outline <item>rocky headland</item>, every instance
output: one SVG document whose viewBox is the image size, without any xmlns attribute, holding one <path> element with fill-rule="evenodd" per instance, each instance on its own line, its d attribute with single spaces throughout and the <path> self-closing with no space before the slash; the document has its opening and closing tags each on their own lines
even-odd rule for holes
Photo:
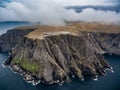
<svg viewBox="0 0 120 90">
<path fill-rule="evenodd" d="M 70 23 L 69 23 L 65 26 L 42 26 L 44 25 L 36 26 L 32 26 L 20 27 L 10 30 L 6 33 L 0 36 L 0 50 L 3 52 L 10 52 L 9 56 L 5 62 L 4 65 L 9 66 L 11 67 L 13 71 L 18 73 L 23 76 L 24 79 L 29 82 L 32 82 L 34 85 L 40 83 L 40 82 L 50 84 L 58 83 L 60 86 L 64 82 L 70 83 L 69 82 L 71 81 L 71 77 L 76 77 L 81 80 L 84 80 L 85 77 L 88 76 L 95 80 L 97 79 L 98 75 L 104 75 L 106 74 L 106 70 L 112 70 L 112 68 L 106 61 L 103 56 L 105 53 L 110 54 L 120 55 L 120 26 L 116 25 L 108 25 L 96 23 L 95 23 L 74 22 Z"/>
</svg>

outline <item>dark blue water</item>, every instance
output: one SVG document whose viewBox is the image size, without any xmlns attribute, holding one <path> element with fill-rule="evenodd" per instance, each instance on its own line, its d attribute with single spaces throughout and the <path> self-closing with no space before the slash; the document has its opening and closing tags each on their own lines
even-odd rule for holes
<svg viewBox="0 0 120 90">
<path fill-rule="evenodd" d="M 33 23 L 23 22 L 9 21 L 5 22 L 0 22 L 0 35 L 4 33 L 8 30 L 19 26 L 26 26 L 33 25 Z"/>
<path fill-rule="evenodd" d="M 32 86 L 32 85 L 25 82 L 20 75 L 16 74 L 15 74 L 8 68 L 4 68 L 1 66 L 2 62 L 6 59 L 7 55 L 8 54 L 2 53 L 0 53 L 0 90 L 97 90 L 95 89 L 100 90 L 120 90 L 120 84 L 119 86 L 120 82 L 120 57 L 118 56 L 110 56 L 106 55 L 105 57 L 109 63 L 113 66 L 115 72 L 113 74 L 111 73 L 106 73 L 108 74 L 104 77 L 99 77 L 98 81 L 94 81 L 90 79 L 85 79 L 85 81 L 81 82 L 83 81 L 78 81 L 77 79 L 73 79 L 73 81 L 69 84 L 63 84 L 63 86 L 53 85 L 48 85 L 40 84 L 37 86 Z"/>
</svg>

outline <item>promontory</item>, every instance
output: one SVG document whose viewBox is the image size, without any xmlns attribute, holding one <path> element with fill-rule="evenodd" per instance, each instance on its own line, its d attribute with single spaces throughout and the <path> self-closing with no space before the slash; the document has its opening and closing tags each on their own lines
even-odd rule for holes
<svg viewBox="0 0 120 90">
<path fill-rule="evenodd" d="M 52 26 L 42 25 L 30 26 L 18 27 L 11 30 L 9 30 L 4 34 L 0 36 L 0 51 L 5 52 L 9 52 L 9 56 L 5 62 L 4 61 L 4 65 L 9 66 L 11 67 L 13 71 L 19 73 L 26 81 L 31 82 L 34 84 L 38 84 L 40 82 L 48 84 L 52 84 L 57 83 L 61 85 L 64 82 L 70 83 L 72 77 L 75 77 L 83 81 L 85 77 L 88 76 L 93 79 L 98 79 L 96 78 L 100 75 L 104 75 L 106 74 L 106 70 L 112 70 L 112 68 L 104 58 L 103 55 L 106 54 L 111 54 L 120 55 L 120 26 L 118 25 L 103 24 L 97 23 L 75 22 L 71 22 L 69 23 L 68 23 L 64 26 Z"/>
</svg>

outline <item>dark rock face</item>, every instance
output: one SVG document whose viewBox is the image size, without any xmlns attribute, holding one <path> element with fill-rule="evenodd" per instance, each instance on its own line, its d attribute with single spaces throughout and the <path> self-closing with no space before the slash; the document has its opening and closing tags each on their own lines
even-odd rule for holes
<svg viewBox="0 0 120 90">
<path fill-rule="evenodd" d="M 0 47 L 2 51 L 10 51 L 12 52 L 11 53 L 7 60 L 6 59 L 5 65 L 10 65 L 12 69 L 22 75 L 24 79 L 28 81 L 32 81 L 35 85 L 36 84 L 40 81 L 44 83 L 50 84 L 57 83 L 62 84 L 64 81 L 69 82 L 72 80 L 70 78 L 73 74 L 81 80 L 86 76 L 89 76 L 95 79 L 97 75 L 105 75 L 106 68 L 107 69 L 112 69 L 108 63 L 107 63 L 103 57 L 103 53 L 115 54 L 120 55 L 120 34 L 96 33 L 81 32 L 78 36 L 68 34 L 66 35 L 60 35 L 48 36 L 44 38 L 46 39 L 35 39 L 37 40 L 29 39 L 23 35 L 25 35 L 32 31 L 32 30 L 25 31 L 25 32 L 16 31 L 12 30 L 14 31 L 8 31 L 8 33 L 1 36 L 0 39 L 1 42 Z M 11 48 L 15 48 L 12 51 L 11 51 Z"/>
<path fill-rule="evenodd" d="M 18 29 L 14 29 L 12 30 L 6 31 L 8 32 L 0 36 L 0 51 L 4 52 L 8 52 L 12 50 L 11 49 L 15 47 L 17 43 L 19 43 L 22 38 L 30 32 L 31 32 L 35 29 L 22 30 L 22 31 Z"/>
<path fill-rule="evenodd" d="M 96 40 L 96 42 L 98 42 L 100 47 L 107 53 L 110 54 L 120 55 L 120 33 L 115 33 L 117 34 L 113 33 L 115 34 L 111 33 L 112 34 L 108 33 L 102 33 L 96 34 L 97 33 L 93 34 L 93 35 Z"/>
<path fill-rule="evenodd" d="M 105 73 L 105 69 L 111 69 L 111 68 L 107 62 L 104 59 L 101 53 L 99 53 L 103 51 L 102 50 L 98 45 L 97 43 L 95 44 L 93 39 L 89 36 L 86 34 L 88 33 L 78 36 L 67 35 L 51 36 L 44 38 L 46 39 L 40 40 L 35 40 L 24 38 L 22 42 L 17 45 L 14 50 L 13 49 L 11 56 L 13 57 L 9 60 L 12 60 L 10 64 L 12 68 L 15 65 L 19 67 L 21 67 L 21 69 L 18 69 L 19 74 L 21 70 L 24 70 L 25 71 L 23 76 L 30 73 L 31 77 L 35 76 L 41 80 L 41 81 L 49 84 L 54 83 L 61 83 L 64 81 L 69 82 L 70 80 L 70 76 L 73 75 L 77 76 L 81 80 L 87 75 L 93 78 L 96 78 L 96 75 L 101 74 L 99 75 L 104 75 Z M 24 61 L 22 62 L 23 59 L 30 61 L 25 64 L 31 63 L 35 63 L 35 64 L 39 69 L 32 70 L 27 68 L 29 66 L 25 66 L 23 65 Z M 16 62 L 16 58 L 19 61 L 21 62 Z"/>
</svg>

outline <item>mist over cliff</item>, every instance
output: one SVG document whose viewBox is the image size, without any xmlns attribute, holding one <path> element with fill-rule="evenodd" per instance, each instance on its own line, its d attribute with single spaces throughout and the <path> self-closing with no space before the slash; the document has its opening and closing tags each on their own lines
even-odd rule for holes
<svg viewBox="0 0 120 90">
<path fill-rule="evenodd" d="M 4 7 L 0 7 L 0 21 L 21 21 L 36 22 L 40 22 L 40 24 L 49 25 L 64 25 L 65 23 L 65 21 L 78 21 L 95 22 L 108 23 L 116 24 L 120 24 L 120 20 L 119 15 L 120 17 L 120 12 L 117 12 L 113 10 L 112 11 L 110 10 L 97 9 L 90 7 L 85 8 L 79 13 L 78 13 L 73 9 L 66 9 L 67 6 L 76 6 L 76 5 L 80 6 L 84 6 L 88 5 L 93 6 L 117 6 L 119 5 L 119 1 L 115 0 L 93 0 L 89 1 L 85 0 L 60 0 L 62 1 L 54 0 L 28 0 L 30 1 L 24 0 L 9 0 L 9 2 L 1 1 L 2 2 Z"/>
</svg>

